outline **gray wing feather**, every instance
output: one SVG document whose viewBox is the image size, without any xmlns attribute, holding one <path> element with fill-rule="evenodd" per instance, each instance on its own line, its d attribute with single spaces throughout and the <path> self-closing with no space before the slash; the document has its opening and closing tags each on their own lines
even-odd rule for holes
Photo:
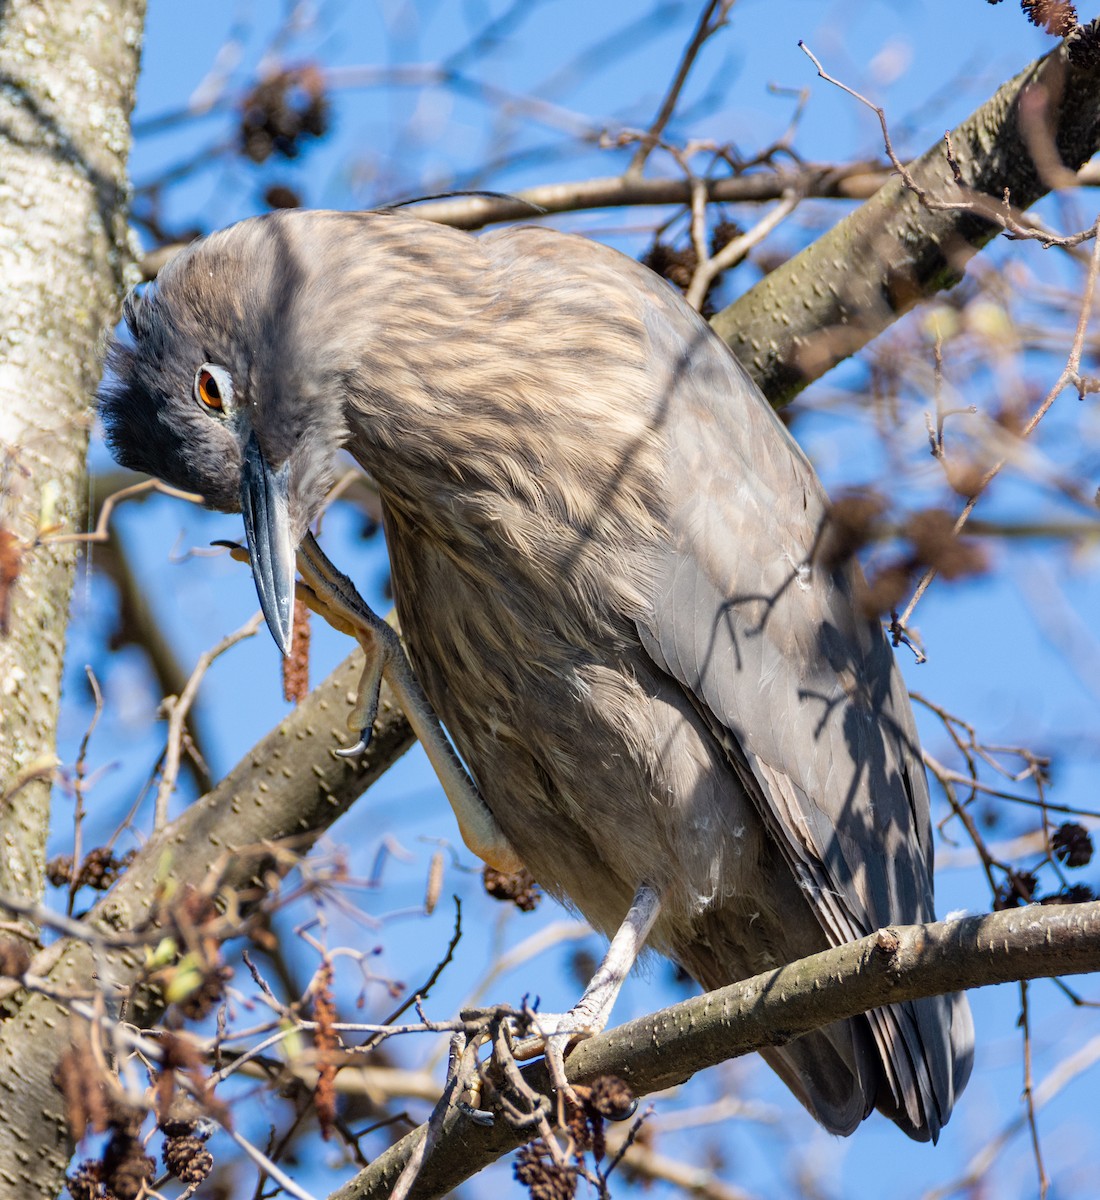
<svg viewBox="0 0 1100 1200">
<path fill-rule="evenodd" d="M 702 323 L 682 312 L 672 321 L 650 321 L 654 362 L 676 364 L 663 384 L 676 408 L 668 429 L 668 538 L 655 563 L 654 607 L 650 621 L 638 626 L 643 645 L 656 663 L 683 685 L 724 745 L 832 945 L 861 937 L 884 925 L 932 920 L 932 851 L 928 793 L 908 698 L 882 629 L 859 614 L 853 601 L 857 565 L 831 570 L 814 561 L 815 542 L 826 515 L 826 497 L 810 465 L 742 368 Z M 950 1111 L 961 1068 L 952 1064 L 950 997 L 870 1013 L 871 1025 L 896 1104 L 918 1126 L 926 1124 L 933 1136 Z"/>
</svg>

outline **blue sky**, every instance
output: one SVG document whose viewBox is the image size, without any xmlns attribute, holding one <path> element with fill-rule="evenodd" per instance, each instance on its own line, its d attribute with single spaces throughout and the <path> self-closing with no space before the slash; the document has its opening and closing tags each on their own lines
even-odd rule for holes
<svg viewBox="0 0 1100 1200">
<path fill-rule="evenodd" d="M 333 134 L 292 162 L 256 166 L 212 153 L 232 134 L 232 112 L 223 109 L 136 139 L 131 170 L 137 187 L 206 150 L 209 163 L 166 193 L 162 219 L 172 229 L 214 228 L 258 211 L 268 182 L 289 183 L 314 207 L 360 207 L 472 180 L 500 190 L 621 171 L 625 153 L 574 145 L 569 130 L 645 126 L 655 110 L 698 11 L 696 4 L 668 4 L 666 25 L 648 27 L 635 3 L 529 2 L 484 56 L 454 54 L 504 4 L 330 2 L 298 6 L 312 21 L 271 47 L 288 5 L 151 1 L 136 126 L 192 105 L 219 61 L 236 96 L 259 63 L 316 59 L 341 70 L 449 63 L 464 88 L 351 86 L 333 93 Z M 820 79 L 796 43 L 803 38 L 828 69 L 885 106 L 901 153 L 921 151 L 1051 43 L 1010 4 L 743 2 L 732 9 L 730 27 L 706 47 L 671 134 L 734 144 L 747 155 L 784 133 L 795 105 L 787 89 L 811 89 L 794 144 L 807 161 L 879 157 L 878 123 L 872 114 Z M 989 740 L 1057 748 L 1054 798 L 1066 804 L 1094 801 L 1097 741 L 1096 647 L 1087 629 L 1099 598 L 1095 549 L 1070 555 L 1046 543 L 1022 551 L 997 544 L 992 575 L 974 584 L 934 587 L 916 615 L 930 658 L 920 667 L 901 655 L 910 685 L 977 723 Z M 975 1078 L 937 1152 L 913 1145 L 876 1119 L 845 1143 L 828 1138 L 798 1113 L 780 1130 L 740 1123 L 661 1141 L 674 1154 L 705 1136 L 723 1149 L 728 1181 L 778 1196 L 806 1158 L 824 1171 L 827 1195 L 880 1196 L 915 1196 L 953 1176 L 990 1134 L 1019 1112 L 1020 1062 L 1016 991 L 1007 988 L 974 996 L 980 1050 Z M 378 970 L 413 980 L 428 974 L 450 936 L 451 913 L 446 903 L 430 918 L 408 916 L 421 902 L 428 859 L 438 838 L 461 846 L 445 801 L 418 753 L 412 753 L 332 832 L 328 845 L 350 845 L 352 871 L 367 875 L 384 834 L 393 834 L 412 857 L 388 864 L 384 891 L 356 898 L 381 924 L 365 932 L 331 912 L 331 942 L 378 940 Z M 257 602 L 247 571 L 223 557 L 180 556 L 189 548 L 240 535 L 239 521 L 159 500 L 121 511 L 115 525 L 149 581 L 154 607 L 184 664 L 251 616 Z M 61 754 L 71 762 L 89 716 L 81 681 L 85 662 L 95 665 L 109 704 L 92 749 L 94 767 L 108 767 L 89 821 L 94 834 L 107 834 L 154 761 L 163 737 L 152 684 L 136 652 L 105 653 L 112 617 L 108 584 L 84 572 L 78 581 Z M 200 720 L 220 776 L 283 714 L 275 647 L 264 632 L 215 665 L 204 686 Z M 873 474 L 879 449 L 849 412 L 826 403 L 832 388 L 858 386 L 863 368 L 854 365 L 808 391 L 797 430 L 831 487 Z M 565 915 L 549 901 L 531 918 L 479 904 L 477 875 L 451 869 L 444 890 L 464 895 L 475 920 L 457 963 L 433 997 L 433 1015 L 447 1016 L 476 985 L 497 934 L 510 946 Z M 1043 1119 L 1057 1195 L 1081 1194 L 1078 1171 L 1097 1167 L 1090 1134 L 1077 1126 L 1098 1095 L 1093 1074 L 1073 1083 Z M 384 609 L 385 561 L 379 541 L 362 541 L 356 514 L 337 508 L 326 521 L 325 545 L 374 606 Z M 492 998 L 511 1001 L 538 990 L 547 1008 L 566 1008 L 577 994 L 566 947 L 493 982 Z M 1038 1076 L 1097 1031 L 1042 983 L 1036 987 Z M 633 253 L 645 248 L 655 214 L 622 210 L 557 218 L 554 223 L 605 238 Z M 1067 394 L 1044 432 L 1044 452 L 1071 457 L 1097 432 L 1094 410 Z M 696 1105 L 740 1081 L 768 1104 L 784 1103 L 784 1092 L 751 1060 L 709 1072 L 687 1100 Z M 625 991 L 616 1017 L 638 1016 L 677 996 L 668 967 L 656 962 Z M 1050 495 L 1017 478 L 1000 487 L 979 515 L 1061 514 Z M 1024 1136 L 1011 1143 L 997 1169 L 997 1195 L 1034 1195 L 1034 1170 Z M 989 902 L 973 871 L 952 868 L 938 880 L 939 908 L 980 908 Z M 836 202 L 808 204 L 776 243 L 795 247 L 836 218 Z M 922 407 L 914 402 L 899 424 L 897 439 L 916 476 L 925 466 Z M 315 624 L 313 675 L 317 680 L 348 653 L 347 640 Z M 543 101 L 540 111 L 501 115 L 471 83 Z M 1071 323 L 1056 354 L 1024 363 L 1040 389 L 1054 379 L 1072 335 Z M 343 1174 L 319 1162 L 309 1171 L 309 1185 L 323 1195 Z M 1015 249 L 1024 273 L 1048 270 L 1037 245 Z M 933 754 L 946 753 L 942 731 L 921 715 L 923 735 Z M 503 147 L 515 164 L 483 177 L 480 166 Z M 55 842 L 64 844 L 69 809 L 59 797 Z M 980 376 L 977 404 L 997 395 L 998 380 Z M 731 283 L 734 290 L 751 285 L 755 269 L 746 266 Z M 469 1194 L 500 1195 L 500 1174 Z M 655 155 L 650 173 L 674 172 L 668 156 Z M 96 466 L 109 462 L 101 443 L 92 450 Z M 1077 646 L 1067 662 L 1059 630 Z M 1044 210 L 1052 221 L 1067 215 L 1052 204 Z"/>
</svg>

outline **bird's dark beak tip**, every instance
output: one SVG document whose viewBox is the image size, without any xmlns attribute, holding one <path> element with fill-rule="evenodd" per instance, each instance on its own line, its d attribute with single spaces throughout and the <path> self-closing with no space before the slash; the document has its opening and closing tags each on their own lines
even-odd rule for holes
<svg viewBox="0 0 1100 1200">
<path fill-rule="evenodd" d="M 268 627 L 282 656 L 287 659 L 290 655 L 293 647 L 293 630 L 292 623 L 289 623 L 287 628 L 272 625 L 269 620 Z"/>
<path fill-rule="evenodd" d="M 296 550 L 289 517 L 289 462 L 275 470 L 268 464 L 254 433 L 249 437 L 243 456 L 241 478 L 241 506 L 255 583 L 264 617 L 275 642 L 284 657 L 289 656 L 293 642 L 293 617 Z"/>
</svg>

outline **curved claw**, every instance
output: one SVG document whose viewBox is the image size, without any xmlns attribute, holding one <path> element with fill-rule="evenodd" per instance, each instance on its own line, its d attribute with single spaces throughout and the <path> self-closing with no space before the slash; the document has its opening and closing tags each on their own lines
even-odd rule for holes
<svg viewBox="0 0 1100 1200">
<path fill-rule="evenodd" d="M 547 1035 L 544 1042 L 544 1056 L 547 1069 L 556 1092 L 567 1097 L 569 1101 L 578 1107 L 582 1106 L 580 1100 L 567 1078 L 565 1064 L 565 1055 L 575 1037 L 573 1033 Z"/>
<path fill-rule="evenodd" d="M 369 745 L 372 731 L 369 727 L 362 731 L 358 742 L 350 747 L 338 749 L 334 751 L 335 755 L 342 758 L 349 759 L 357 757 L 365 753 Z"/>
<path fill-rule="evenodd" d="M 457 1109 L 470 1119 L 475 1124 L 485 1127 L 491 1127 L 495 1125 L 496 1119 L 494 1114 L 486 1110 L 476 1109 L 465 1101 L 459 1100 L 456 1104 Z"/>
</svg>

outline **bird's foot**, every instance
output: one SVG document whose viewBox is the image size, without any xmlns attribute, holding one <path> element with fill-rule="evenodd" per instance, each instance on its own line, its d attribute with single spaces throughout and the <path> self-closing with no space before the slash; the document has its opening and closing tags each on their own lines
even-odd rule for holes
<svg viewBox="0 0 1100 1200">
<path fill-rule="evenodd" d="M 477 1125 L 493 1125 L 500 1116 L 514 1128 L 535 1128 L 541 1133 L 552 1155 L 557 1145 L 553 1130 L 566 1130 L 578 1110 L 592 1119 L 627 1120 L 638 1107 L 628 1084 L 614 1076 L 602 1076 L 588 1085 L 571 1085 L 566 1078 L 564 1058 L 575 1039 L 598 1033 L 579 1008 L 560 1014 L 538 1013 L 525 1002 L 521 1010 L 500 1006 L 461 1011 L 462 1028 L 453 1035 L 448 1063 L 447 1091 L 457 1109 Z M 535 1088 L 520 1069 L 519 1061 L 544 1056 L 555 1097 Z M 486 1059 L 479 1052 L 487 1045 L 492 1051 Z"/>
<path fill-rule="evenodd" d="M 348 730 L 359 733 L 358 741 L 352 746 L 336 750 L 336 756 L 352 759 L 365 753 L 370 743 L 380 703 L 381 685 L 384 673 L 386 651 L 376 642 L 373 647 L 368 647 L 364 638 L 360 635 L 359 640 L 365 656 L 364 668 L 360 678 L 355 701 L 347 719 Z"/>
<path fill-rule="evenodd" d="M 565 1060 L 567 1053 L 575 1043 L 601 1032 L 607 1020 L 593 1022 L 591 1016 L 581 1011 L 583 1000 L 574 1009 L 564 1013 L 544 1013 L 525 1010 L 523 1024 L 534 1033 L 520 1039 L 513 1044 L 513 1057 L 520 1062 L 543 1056 L 555 1091 L 575 1104 L 581 1103 L 566 1076 Z"/>
<path fill-rule="evenodd" d="M 298 549 L 297 563 L 301 581 L 297 586 L 297 595 L 334 628 L 355 638 L 363 649 L 365 662 L 354 703 L 348 718 L 348 729 L 359 736 L 356 745 L 335 752 L 342 757 L 356 757 L 367 750 L 379 707 L 381 682 L 391 660 L 396 656 L 405 657 L 397 633 L 366 604 L 349 578 L 334 566 L 321 549 L 312 534 L 308 534 Z"/>
<path fill-rule="evenodd" d="M 533 1028 L 537 1032 L 512 1043 L 512 1056 L 518 1062 L 542 1055 L 555 1092 L 559 1098 L 558 1121 L 562 1125 L 566 1115 L 561 1107 L 562 1099 L 574 1108 L 615 1121 L 629 1120 L 635 1113 L 639 1104 L 627 1083 L 613 1076 L 601 1076 L 591 1086 L 569 1083 L 566 1073 L 566 1055 L 578 1042 L 602 1032 L 608 1014 L 596 1017 L 594 1025 L 589 1013 L 582 1010 L 583 999 L 574 1009 L 565 1013 L 535 1013 L 525 1008 L 521 1024 L 529 1031 Z"/>
<path fill-rule="evenodd" d="M 575 1092 L 568 1083 L 565 1070 L 565 1055 L 574 1041 L 600 1033 L 606 1027 L 619 992 L 660 912 L 661 902 L 658 891 L 647 883 L 637 888 L 632 904 L 610 944 L 604 958 L 578 1002 L 569 1012 L 562 1014 L 546 1014 L 525 1010 L 524 1016 L 538 1036 L 524 1038 L 514 1047 L 514 1056 L 519 1060 L 544 1054 L 554 1087 L 575 1102 L 579 1102 Z"/>
</svg>

